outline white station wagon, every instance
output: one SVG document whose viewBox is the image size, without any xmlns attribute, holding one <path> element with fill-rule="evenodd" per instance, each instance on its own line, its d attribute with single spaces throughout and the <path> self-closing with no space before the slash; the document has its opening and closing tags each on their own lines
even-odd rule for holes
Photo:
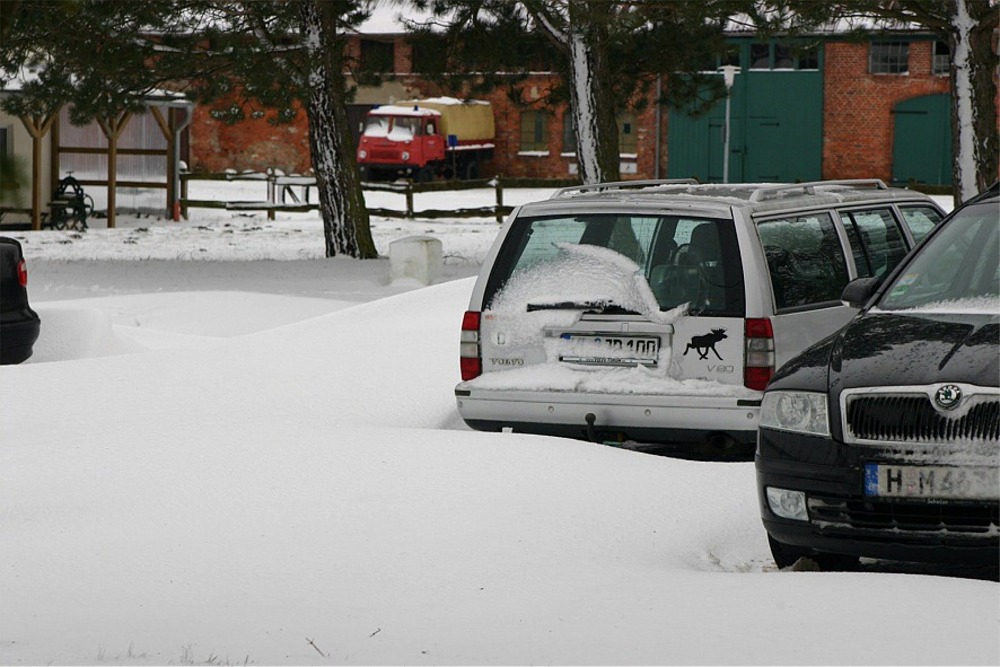
<svg viewBox="0 0 1000 667">
<path fill-rule="evenodd" d="M 550 199 L 522 205 L 510 215 L 487 257 L 465 313 L 461 337 L 461 382 L 455 390 L 460 415 L 473 429 L 558 435 L 644 450 L 679 446 L 697 454 L 746 456 L 754 447 L 762 392 L 778 366 L 846 323 L 857 312 L 840 301 L 843 288 L 852 278 L 884 276 L 944 215 L 934 201 L 921 193 L 889 187 L 877 180 L 791 184 L 700 185 L 693 181 L 632 181 L 560 189 Z"/>
</svg>

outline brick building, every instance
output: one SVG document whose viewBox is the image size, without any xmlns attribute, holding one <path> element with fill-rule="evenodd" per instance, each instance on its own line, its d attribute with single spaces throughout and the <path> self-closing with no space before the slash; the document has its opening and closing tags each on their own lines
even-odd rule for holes
<svg viewBox="0 0 1000 667">
<path fill-rule="evenodd" d="M 733 50 L 726 63 L 739 67 L 730 96 L 730 181 L 789 181 L 828 178 L 879 178 L 888 181 L 945 185 L 951 182 L 950 86 L 947 44 L 926 33 L 901 33 L 861 43 L 833 35 L 818 37 L 808 44 L 788 45 L 747 36 L 732 36 Z M 641 112 L 625 111 L 619 117 L 622 176 L 628 178 L 696 177 L 703 181 L 722 181 L 724 104 L 721 100 L 707 113 L 692 117 L 684 110 L 649 104 Z M 491 94 L 497 135 L 493 161 L 485 165 L 483 176 L 563 178 L 576 174 L 573 138 L 566 109 L 549 109 L 542 103 L 555 75 L 538 72 L 522 83 L 526 107 L 513 104 L 504 90 Z M 304 112 L 288 125 L 272 126 L 262 115 L 227 124 L 225 105 L 197 108 L 190 127 L 189 168 L 200 171 L 280 169 L 293 174 L 309 170 L 307 125 Z M 349 44 L 353 56 L 393 62 L 394 76 L 378 88 L 360 88 L 348 115 L 358 129 L 366 111 L 376 105 L 444 94 L 459 95 L 435 88 L 413 71 L 414 51 L 403 34 L 364 34 Z"/>
</svg>

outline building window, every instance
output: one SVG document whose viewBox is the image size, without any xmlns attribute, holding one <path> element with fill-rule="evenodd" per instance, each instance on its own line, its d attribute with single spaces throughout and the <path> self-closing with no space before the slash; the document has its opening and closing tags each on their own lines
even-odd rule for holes
<svg viewBox="0 0 1000 667">
<path fill-rule="evenodd" d="M 564 154 L 575 154 L 577 150 L 577 145 L 575 129 L 575 119 L 572 113 L 568 112 L 564 115 L 563 126 L 563 146 L 562 150 Z"/>
<path fill-rule="evenodd" d="M 770 45 L 766 43 L 754 43 L 750 45 L 750 69 L 770 69 L 771 64 L 770 59 Z"/>
<path fill-rule="evenodd" d="M 12 138 L 11 127 L 0 127 L 0 156 L 6 157 L 11 155 L 13 151 L 11 138 Z"/>
<path fill-rule="evenodd" d="M 628 112 L 619 114 L 617 121 L 619 134 L 618 138 L 620 155 L 633 155 L 637 154 L 637 139 L 636 126 L 634 114 Z"/>
<path fill-rule="evenodd" d="M 909 70 L 908 65 L 908 51 L 909 43 L 904 41 L 890 41 L 886 42 L 872 42 L 870 46 L 869 63 L 869 73 L 874 74 L 907 74 Z"/>
<path fill-rule="evenodd" d="M 819 68 L 819 49 L 817 45 L 813 44 L 779 43 L 750 43 L 749 48 L 749 55 L 750 69 L 759 70 L 815 70 Z M 731 58 L 727 64 L 739 65 L 739 58 Z"/>
<path fill-rule="evenodd" d="M 932 67 L 932 74 L 937 75 L 950 75 L 951 54 L 948 42 L 936 41 L 934 44 Z"/>
<path fill-rule="evenodd" d="M 796 69 L 801 70 L 819 70 L 819 50 L 816 46 L 797 48 L 797 54 Z"/>
<path fill-rule="evenodd" d="M 718 57 L 718 66 L 733 66 L 740 67 L 742 66 L 741 57 L 741 50 L 739 45 L 731 44 L 726 46 L 723 54 Z"/>
<path fill-rule="evenodd" d="M 619 155 L 636 155 L 638 150 L 637 128 L 634 113 L 627 112 L 617 115 Z M 575 118 L 568 112 L 563 121 L 563 146 L 562 150 L 564 154 L 577 154 L 577 144 L 575 130 Z"/>
<path fill-rule="evenodd" d="M 395 58 L 394 42 L 369 39 L 361 39 L 360 43 L 361 61 L 362 68 L 368 71 L 377 72 L 394 72 Z"/>
<path fill-rule="evenodd" d="M 547 134 L 548 126 L 548 114 L 543 111 L 526 111 L 521 113 L 520 120 L 520 152 L 548 152 Z"/>
<path fill-rule="evenodd" d="M 795 69 L 795 61 L 794 56 L 790 47 L 785 45 L 777 44 L 775 46 L 775 54 L 774 69 Z"/>
</svg>

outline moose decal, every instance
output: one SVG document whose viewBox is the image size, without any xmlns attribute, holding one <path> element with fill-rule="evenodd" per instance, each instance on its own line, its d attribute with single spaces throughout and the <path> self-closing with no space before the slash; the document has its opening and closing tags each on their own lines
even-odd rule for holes
<svg viewBox="0 0 1000 667">
<path fill-rule="evenodd" d="M 683 354 L 686 356 L 689 350 L 693 348 L 699 353 L 699 359 L 707 359 L 709 351 L 713 352 L 720 361 L 722 358 L 714 345 L 727 337 L 724 329 L 712 329 L 711 333 L 697 336 L 693 336 L 691 340 L 687 345 Z"/>
</svg>

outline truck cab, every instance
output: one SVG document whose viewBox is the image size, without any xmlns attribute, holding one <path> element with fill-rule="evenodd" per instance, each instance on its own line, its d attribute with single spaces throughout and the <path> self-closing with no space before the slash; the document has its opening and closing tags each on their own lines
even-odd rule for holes
<svg viewBox="0 0 1000 667">
<path fill-rule="evenodd" d="M 408 176 L 420 181 L 430 180 L 433 176 L 433 164 L 444 159 L 446 142 L 439 132 L 441 114 L 435 110 L 417 107 L 383 106 L 370 111 L 360 141 L 357 157 L 363 179 L 373 179 L 379 176 Z"/>
</svg>

